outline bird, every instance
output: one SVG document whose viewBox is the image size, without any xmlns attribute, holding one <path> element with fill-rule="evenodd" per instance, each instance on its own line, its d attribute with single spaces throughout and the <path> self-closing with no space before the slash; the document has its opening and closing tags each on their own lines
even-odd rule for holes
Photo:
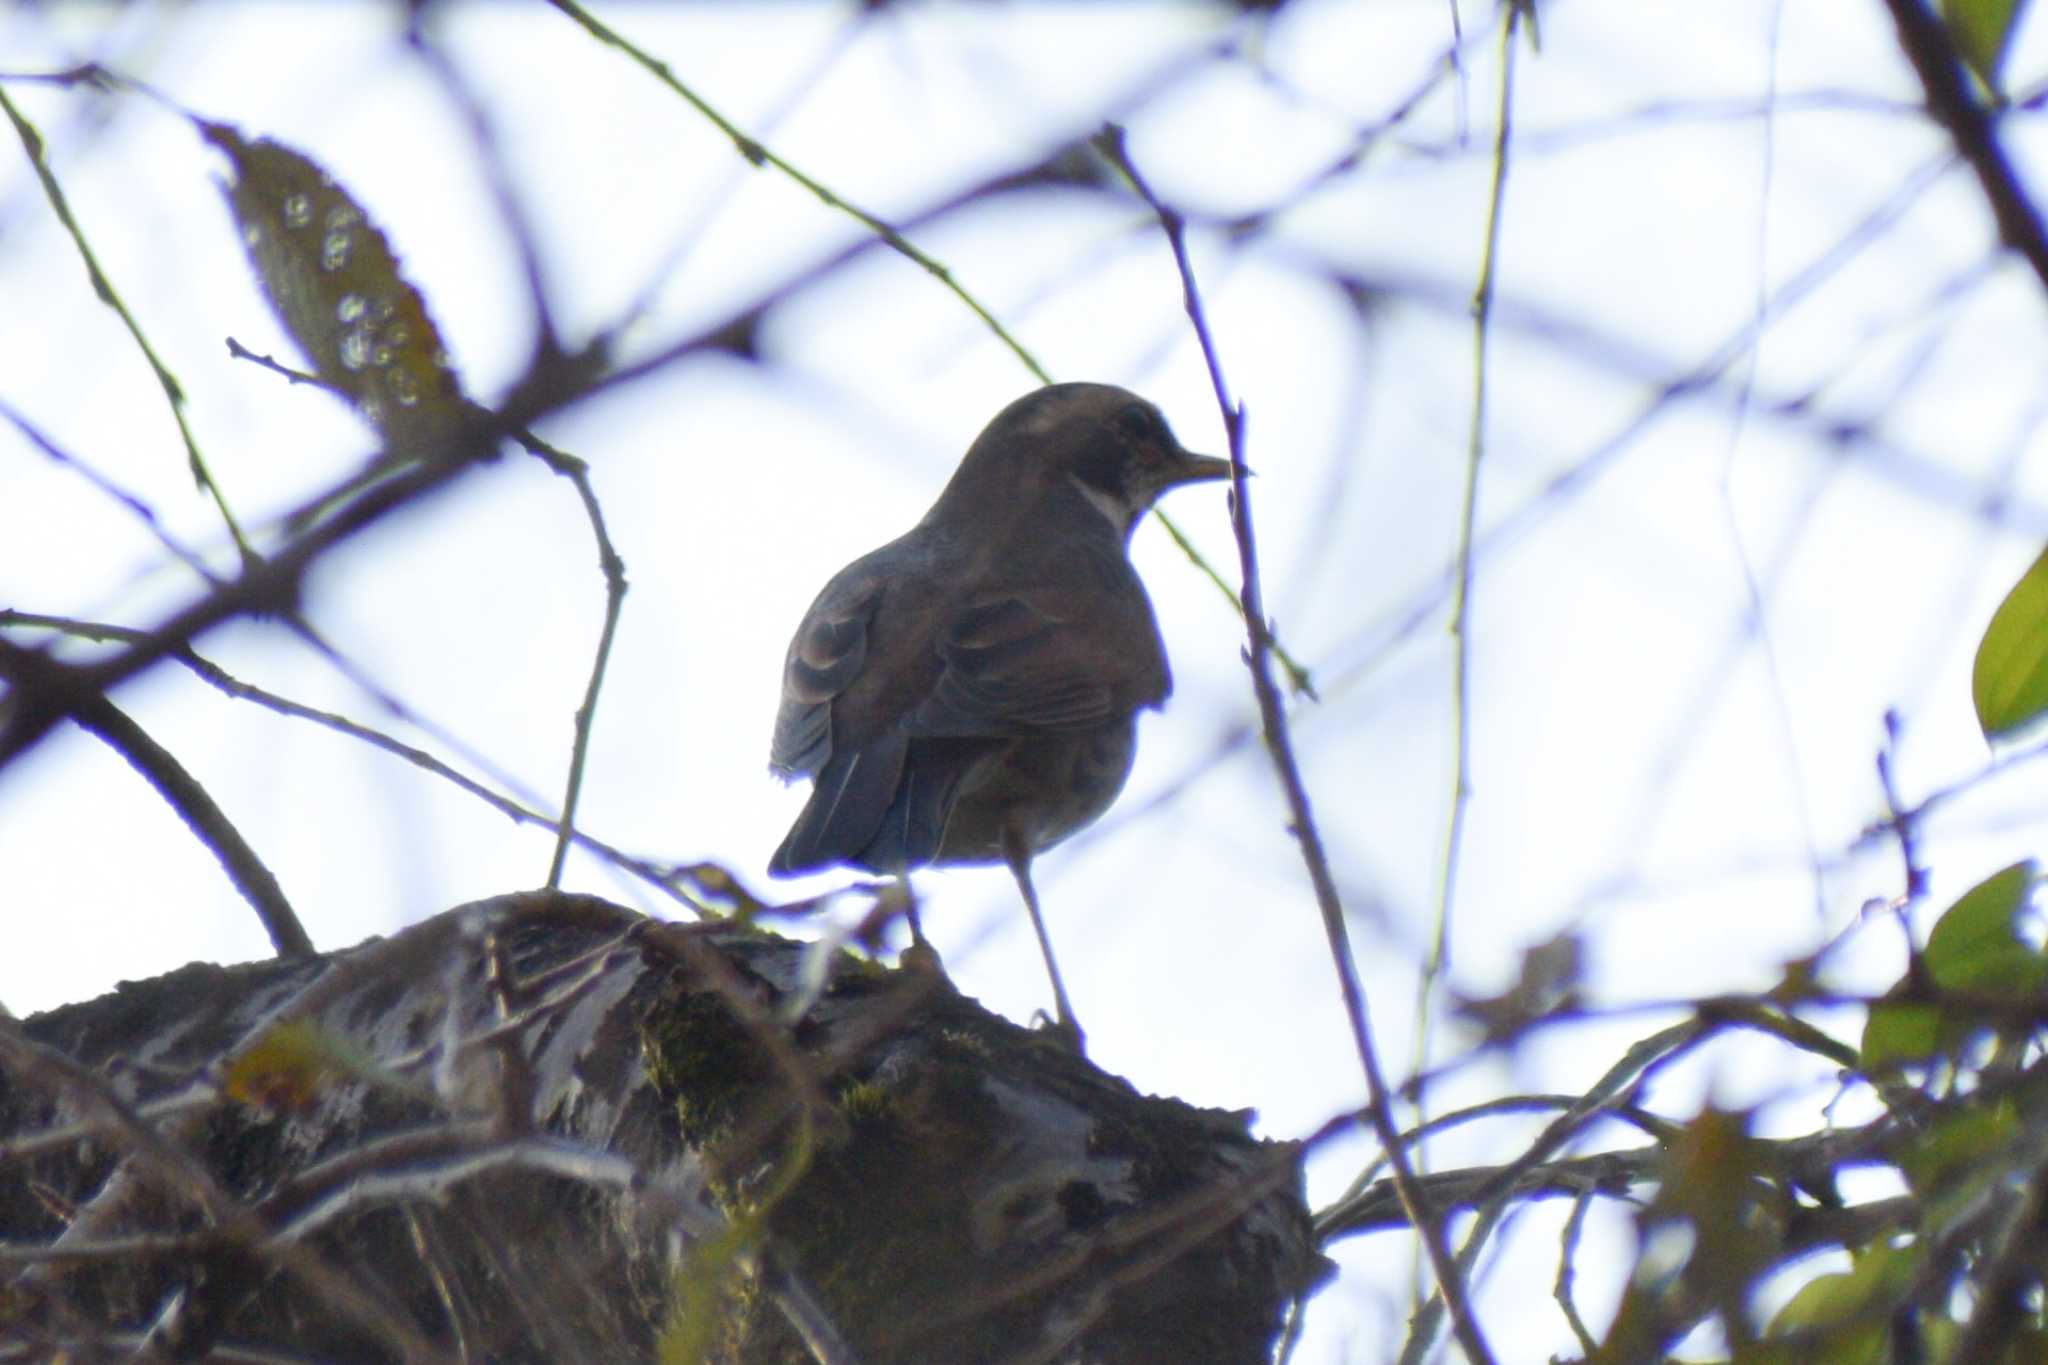
<svg viewBox="0 0 2048 1365">
<path fill-rule="evenodd" d="M 810 777 L 813 790 L 769 864 L 772 875 L 795 875 L 842 864 L 897 877 L 924 866 L 1005 864 L 1015 878 L 1047 965 L 1060 1033 L 1079 1051 L 1083 1037 L 1057 966 L 1029 869 L 1033 858 L 1098 818 L 1116 799 L 1134 763 L 1138 713 L 1164 706 L 1173 684 L 1153 605 L 1127 554 L 1131 533 L 1159 496 L 1178 486 L 1230 477 L 1230 460 L 1186 451 L 1154 404 L 1114 384 L 1064 383 L 1045 386 L 1010 403 L 980 432 L 930 509 L 910 531 L 848 564 L 828 581 L 803 618 L 787 650 L 771 748 L 770 771 L 787 782 Z M 924 942 L 913 915 L 914 947 Z"/>
</svg>

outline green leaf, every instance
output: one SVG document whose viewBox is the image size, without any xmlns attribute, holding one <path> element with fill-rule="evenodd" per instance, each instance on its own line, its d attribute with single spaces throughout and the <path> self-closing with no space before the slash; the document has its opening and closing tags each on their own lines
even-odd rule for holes
<svg viewBox="0 0 2048 1365">
<path fill-rule="evenodd" d="M 2044 552 L 2017 582 L 1995 612 L 1978 647 L 1972 674 L 1972 696 L 1981 730 L 1989 741 L 2001 738 L 2039 718 L 2048 708 L 2048 552 Z"/>
<path fill-rule="evenodd" d="M 1992 1000 L 2029 999 L 2048 979 L 2048 959 L 2013 933 L 2013 921 L 2039 874 L 2031 861 L 2022 861 L 1998 872 L 1972 888 L 1939 917 L 1931 932 L 1919 966 L 1936 992 Z M 1882 1001 L 1871 1008 L 1862 1040 L 1861 1063 L 1867 1069 L 1920 1060 L 1952 1049 L 1990 1025 L 1982 1014 L 1923 1000 Z"/>
<path fill-rule="evenodd" d="M 2023 1134 L 2016 1105 L 2009 1096 L 1986 1105 L 1974 1104 L 1946 1113 L 1910 1138 L 1897 1153 L 1896 1162 L 1915 1192 L 1927 1201 L 1958 1177 L 1985 1175 L 2002 1180 L 2006 1163 L 1989 1160 L 2011 1148 Z"/>
<path fill-rule="evenodd" d="M 1932 1005 L 1880 1002 L 1871 1008 L 1860 1045 L 1860 1060 L 1863 1071 L 1870 1072 L 1903 1063 L 1923 1060 L 1943 1051 L 1942 1013 Z"/>
<path fill-rule="evenodd" d="M 1708 1108 L 1666 1140 L 1657 1194 L 1639 1214 L 1639 1257 L 1604 1341 L 1591 1357 L 1600 1363 L 1662 1359 L 1671 1301 L 1732 1302 L 1749 1296 L 1753 1281 L 1782 1253 L 1780 1203 L 1766 1193 L 1778 1170 L 1764 1144 L 1750 1135 L 1751 1114 Z M 1673 1271 L 1649 1274 L 1643 1256 L 1656 1242 L 1655 1231 L 1674 1226 L 1692 1234 L 1683 1262 Z"/>
<path fill-rule="evenodd" d="M 2013 926 L 2015 917 L 2038 875 L 2032 860 L 2022 860 L 1992 875 L 1963 895 L 1941 915 L 1930 932 L 1923 960 L 1936 986 L 1942 990 L 1983 994 L 2004 994 L 2011 988 L 2029 989 L 2039 980 L 2042 960 L 2034 948 L 2015 937 Z"/>
<path fill-rule="evenodd" d="M 1991 90 L 2000 90 L 1999 73 L 2025 0 L 1942 0 L 1940 8 L 1961 56 Z"/>
<path fill-rule="evenodd" d="M 1824 1359 L 1832 1365 L 1862 1362 L 1879 1365 L 1890 1359 L 1889 1329 L 1895 1306 L 1911 1288 L 1924 1260 L 1919 1242 L 1910 1241 L 1896 1247 L 1880 1242 L 1854 1254 L 1850 1271 L 1817 1276 L 1801 1288 L 1770 1321 L 1761 1352 L 1739 1356 L 1744 1365 Z M 1787 1354 L 1768 1339 L 1795 1335 L 1805 1334 L 1798 1355 Z"/>
</svg>

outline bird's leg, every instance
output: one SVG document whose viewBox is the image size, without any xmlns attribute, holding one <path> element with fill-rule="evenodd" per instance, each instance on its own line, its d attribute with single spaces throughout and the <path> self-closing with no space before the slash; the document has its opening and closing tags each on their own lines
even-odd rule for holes
<svg viewBox="0 0 2048 1365">
<path fill-rule="evenodd" d="M 1084 1035 L 1067 996 L 1029 873 L 1031 851 L 1015 830 L 1005 829 L 1003 842 L 1006 860 L 1025 902 L 1039 943 L 1055 998 L 1056 1018 L 1055 1029 L 1078 1055 L 1084 1051 Z"/>
<path fill-rule="evenodd" d="M 910 969 L 929 972 L 943 979 L 944 970 L 937 952 L 923 934 L 918 903 L 907 871 L 899 869 L 895 874 L 894 893 L 900 898 L 904 916 L 910 930 L 912 941 L 899 957 L 900 964 Z"/>
</svg>

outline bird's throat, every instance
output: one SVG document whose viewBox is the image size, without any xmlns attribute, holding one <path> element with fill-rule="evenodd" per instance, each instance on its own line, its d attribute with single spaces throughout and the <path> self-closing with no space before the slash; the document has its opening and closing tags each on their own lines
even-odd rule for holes
<svg viewBox="0 0 2048 1365">
<path fill-rule="evenodd" d="M 1105 518 L 1120 539 L 1126 539 L 1136 519 L 1136 511 L 1124 500 L 1076 475 L 1069 474 L 1068 480 L 1081 494 L 1085 501 Z"/>
</svg>

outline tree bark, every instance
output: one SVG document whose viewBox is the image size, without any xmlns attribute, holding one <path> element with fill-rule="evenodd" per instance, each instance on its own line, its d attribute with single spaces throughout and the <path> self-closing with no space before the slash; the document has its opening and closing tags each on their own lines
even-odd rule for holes
<svg viewBox="0 0 2048 1365">
<path fill-rule="evenodd" d="M 985 1012 L 932 971 L 900 970 L 733 924 L 666 925 L 592 898 L 537 892 L 482 901 L 340 953 L 222 968 L 201 964 L 0 1029 L 0 1343 L 93 1359 L 116 1351 L 160 1358 L 383 1360 L 1040 1361 L 1253 1361 L 1269 1352 L 1288 1306 L 1322 1280 L 1293 1145 L 1254 1141 L 1243 1117 L 1142 1095 L 1050 1039 Z"/>
</svg>

